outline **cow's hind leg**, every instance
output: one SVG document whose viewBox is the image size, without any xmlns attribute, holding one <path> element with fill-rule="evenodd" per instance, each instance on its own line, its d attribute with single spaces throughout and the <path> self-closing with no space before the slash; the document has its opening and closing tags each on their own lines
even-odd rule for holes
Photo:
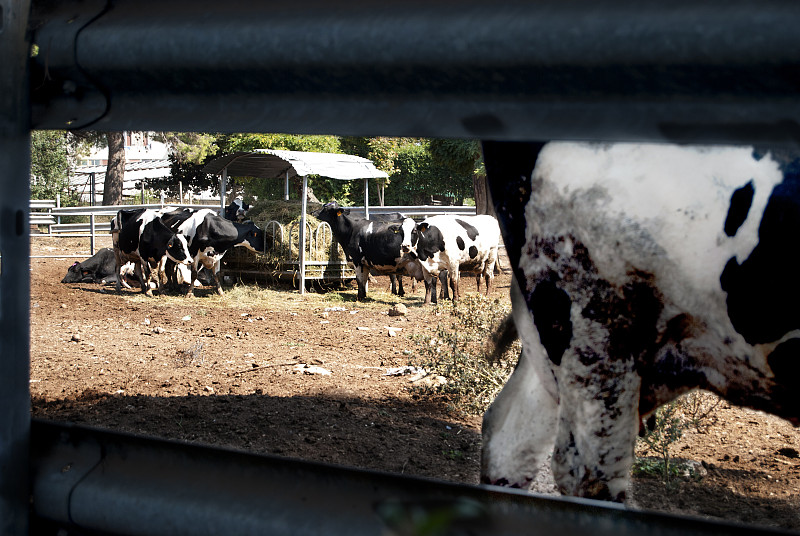
<svg viewBox="0 0 800 536">
<path fill-rule="evenodd" d="M 516 282 L 512 280 L 511 291 L 514 319 L 523 348 L 519 363 L 511 376 L 484 416 L 482 430 L 483 443 L 481 476 L 482 482 L 526 489 L 533 481 L 537 473 L 552 450 L 556 431 L 558 404 L 558 396 L 555 378 L 546 353 Z"/>
</svg>

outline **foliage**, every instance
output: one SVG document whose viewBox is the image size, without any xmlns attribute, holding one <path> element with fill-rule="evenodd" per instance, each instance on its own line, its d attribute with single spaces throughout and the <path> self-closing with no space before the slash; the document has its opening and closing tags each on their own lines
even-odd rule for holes
<svg viewBox="0 0 800 536">
<path fill-rule="evenodd" d="M 481 159 L 481 154 L 480 143 L 476 140 L 448 139 L 434 139 L 430 141 L 429 149 L 434 161 L 448 168 L 458 175 L 471 175 L 476 173 L 476 167 Z"/>
<path fill-rule="evenodd" d="M 656 476 L 668 484 L 676 476 L 686 471 L 673 459 L 672 448 L 688 429 L 704 432 L 718 420 L 714 413 L 721 400 L 701 391 L 695 391 L 680 397 L 656 410 L 654 426 L 638 439 L 639 450 L 646 454 L 653 453 L 658 459 L 637 458 L 633 467 L 633 475 Z"/>
<path fill-rule="evenodd" d="M 496 326 L 510 314 L 510 305 L 498 299 L 492 299 L 479 294 L 468 294 L 460 299 L 456 304 L 443 306 L 442 316 L 449 312 L 449 321 L 439 322 L 433 335 L 420 336 L 416 338 L 417 364 L 434 375 L 443 376 L 447 381 L 434 386 L 421 387 L 421 389 L 439 393 L 448 398 L 451 410 L 459 413 L 482 414 L 502 387 L 513 370 L 520 350 L 518 341 L 503 355 L 490 358 L 485 344 Z"/>
<path fill-rule="evenodd" d="M 392 177 L 392 187 L 386 191 L 386 205 L 407 205 L 428 204 L 432 195 L 445 195 L 453 197 L 459 201 L 471 196 L 473 190 L 471 174 L 460 174 L 445 166 L 435 160 L 429 149 L 430 142 L 426 140 L 419 140 L 414 143 L 405 145 L 399 148 L 396 163 L 398 170 Z"/>
<path fill-rule="evenodd" d="M 280 134 L 197 134 L 165 133 L 165 138 L 171 146 L 172 178 L 147 181 L 148 187 L 162 189 L 173 195 L 177 194 L 179 180 L 183 183 L 184 190 L 197 192 L 208 189 L 217 193 L 219 182 L 218 176 L 201 175 L 200 171 L 209 160 L 240 151 L 250 151 L 263 148 L 318 152 L 354 154 L 372 160 L 377 168 L 389 173 L 390 178 L 372 182 L 370 189 L 370 204 L 379 204 L 381 200 L 390 205 L 409 205 L 429 203 L 432 195 L 451 196 L 460 202 L 473 195 L 472 175 L 480 158 L 479 147 L 475 141 L 452 140 L 430 140 L 415 138 L 311 136 Z M 309 177 L 309 184 L 317 198 L 323 202 L 336 198 L 343 205 L 362 204 L 364 195 L 364 181 L 343 181 L 321 177 Z M 284 181 L 277 180 L 230 177 L 229 184 L 231 195 L 242 195 L 248 202 L 254 199 L 277 200 L 284 198 Z M 301 181 L 295 177 L 290 183 L 290 198 L 300 198 Z"/>
<path fill-rule="evenodd" d="M 36 199 L 55 199 L 56 195 L 66 191 L 68 184 L 68 170 L 69 166 L 67 137 L 65 131 L 31 131 L 31 198 Z"/>
</svg>

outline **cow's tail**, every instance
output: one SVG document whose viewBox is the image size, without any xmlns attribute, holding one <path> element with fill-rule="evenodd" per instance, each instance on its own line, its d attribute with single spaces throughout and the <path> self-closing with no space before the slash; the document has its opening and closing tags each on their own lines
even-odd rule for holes
<svg viewBox="0 0 800 536">
<path fill-rule="evenodd" d="M 491 334 L 487 343 L 486 352 L 487 357 L 490 363 L 494 364 L 498 362 L 500 358 L 507 352 L 509 348 L 518 338 L 518 333 L 512 315 L 508 314 L 500 323 Z"/>
</svg>

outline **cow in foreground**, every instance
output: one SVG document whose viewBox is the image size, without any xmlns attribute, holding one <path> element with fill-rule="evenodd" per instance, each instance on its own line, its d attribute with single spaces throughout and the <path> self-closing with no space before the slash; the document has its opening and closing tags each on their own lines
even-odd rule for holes
<svg viewBox="0 0 800 536">
<path fill-rule="evenodd" d="M 517 368 L 483 419 L 482 481 L 526 488 L 554 444 L 551 469 L 563 494 L 619 501 L 625 498 L 636 435 L 642 418 L 681 394 L 696 388 L 709 390 L 736 404 L 771 413 L 800 424 L 800 396 L 796 387 L 800 361 L 800 284 L 797 277 L 800 255 L 795 243 L 800 233 L 800 161 L 795 154 L 742 147 L 684 147 L 668 145 L 551 143 L 547 144 L 484 143 L 486 169 L 515 279 L 512 285 L 513 318 L 524 347 Z"/>
<path fill-rule="evenodd" d="M 425 303 L 436 303 L 436 279 L 442 271 L 447 270 L 454 301 L 460 297 L 459 284 L 461 271 L 473 272 L 477 274 L 477 286 L 479 291 L 482 277 L 485 281 L 487 296 L 490 291 L 497 259 L 500 236 L 500 229 L 497 221 L 492 215 L 464 216 L 438 215 L 427 218 L 404 236 L 403 251 L 413 258 L 417 259 L 422 269 L 426 284 Z"/>
<path fill-rule="evenodd" d="M 186 238 L 177 234 L 166 226 L 157 212 L 150 209 L 121 209 L 111 222 L 111 232 L 117 272 L 127 262 L 134 263 L 134 272 L 141 285 L 142 292 L 150 296 L 154 295 L 150 286 L 151 279 L 155 282 L 156 289 L 160 286 L 160 275 L 164 270 L 165 262 L 169 259 L 176 263 L 189 264 L 191 261 Z M 117 293 L 120 289 L 119 278 L 116 285 Z"/>
<path fill-rule="evenodd" d="M 389 223 L 354 217 L 350 215 L 350 210 L 339 206 L 336 202 L 329 202 L 313 215 L 330 225 L 333 235 L 342 247 L 348 261 L 355 269 L 358 288 L 357 300 L 366 299 L 370 272 L 381 275 L 400 275 L 407 274 L 421 279 L 422 273 L 414 266 L 410 266 L 410 271 L 406 271 L 406 264 L 413 261 L 402 254 L 401 247 L 405 233 L 410 233 L 415 224 L 413 219 L 405 218 L 398 222 Z"/>
<path fill-rule="evenodd" d="M 216 292 L 220 295 L 224 295 L 218 275 L 221 260 L 227 251 L 234 247 L 243 246 L 255 252 L 264 252 L 267 246 L 271 247 L 263 230 L 259 229 L 252 221 L 241 223 L 230 221 L 218 215 L 213 210 L 203 209 L 196 211 L 181 212 L 176 221 L 172 221 L 169 214 L 165 214 L 164 218 L 182 236 L 186 238 L 191 260 L 191 280 L 186 296 L 191 298 L 200 267 L 206 267 L 213 275 Z"/>
<path fill-rule="evenodd" d="M 102 248 L 93 256 L 83 261 L 74 263 L 68 269 L 67 273 L 61 282 L 64 283 L 87 283 L 116 284 L 119 277 L 121 284 L 127 288 L 131 288 L 125 278 L 129 275 L 133 275 L 133 265 L 128 263 L 121 267 L 120 271 L 116 273 L 116 262 L 113 249 L 109 248 Z"/>
</svg>

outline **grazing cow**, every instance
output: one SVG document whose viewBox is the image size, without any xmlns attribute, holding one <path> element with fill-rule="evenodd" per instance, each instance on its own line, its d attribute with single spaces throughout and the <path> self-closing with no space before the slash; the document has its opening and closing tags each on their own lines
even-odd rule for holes
<svg viewBox="0 0 800 536">
<path fill-rule="evenodd" d="M 127 262 L 133 262 L 135 274 L 140 283 L 142 291 L 152 297 L 150 282 L 154 278 L 156 287 L 160 286 L 160 275 L 168 258 L 177 263 L 189 264 L 191 260 L 186 239 L 168 228 L 160 218 L 157 212 L 149 209 L 123 209 L 118 212 L 111 223 L 112 242 L 118 271 Z M 118 279 L 116 290 L 120 291 L 120 283 Z M 155 268 L 155 279 L 151 274 Z"/>
<path fill-rule="evenodd" d="M 121 268 L 120 272 L 116 272 L 116 262 L 113 249 L 109 248 L 102 248 L 95 255 L 81 262 L 75 262 L 68 270 L 61 283 L 86 283 L 115 284 L 119 278 L 122 284 L 127 288 L 131 288 L 125 280 L 125 276 L 132 274 L 133 267 L 131 263 L 126 264 Z"/>
<path fill-rule="evenodd" d="M 246 203 L 240 198 L 236 198 L 225 208 L 224 215 L 225 219 L 240 223 L 245 221 L 247 212 L 250 208 L 250 205 Z"/>
<path fill-rule="evenodd" d="M 552 470 L 562 494 L 624 501 L 639 423 L 659 406 L 692 389 L 707 389 L 738 405 L 767 411 L 800 425 L 800 399 L 796 385 L 800 361 L 800 287 L 796 272 L 800 262 L 800 251 L 792 245 L 800 233 L 800 158 L 785 151 L 764 151 L 747 147 L 690 147 L 654 144 L 484 143 L 486 168 L 516 282 L 512 283 L 513 318 L 524 347 L 517 368 L 483 419 L 482 481 L 526 488 L 553 445 Z"/>
<path fill-rule="evenodd" d="M 386 275 L 392 274 L 399 275 L 405 274 L 420 277 L 422 273 L 413 266 L 409 267 L 411 271 L 407 271 L 406 265 L 413 260 L 402 255 L 401 248 L 404 234 L 415 226 L 414 219 L 406 218 L 399 222 L 387 223 L 350 216 L 350 210 L 341 207 L 335 202 L 329 202 L 313 215 L 320 220 L 329 224 L 334 236 L 344 251 L 347 259 L 355 269 L 358 288 L 357 300 L 362 300 L 366 298 L 370 273 Z"/>
<path fill-rule="evenodd" d="M 500 231 L 497 220 L 493 216 L 483 215 L 468 217 L 445 215 L 438 215 L 427 218 L 404 236 L 403 251 L 412 257 L 418 259 L 426 281 L 426 290 L 425 303 L 436 302 L 436 277 L 444 270 L 448 270 L 450 284 L 454 301 L 459 298 L 459 287 L 460 271 L 476 272 L 479 290 L 481 277 L 485 278 L 487 296 L 490 291 L 497 259 L 500 236 Z"/>
<path fill-rule="evenodd" d="M 268 242 L 264 231 L 260 229 L 251 221 L 243 223 L 233 222 L 219 216 L 215 211 L 207 209 L 192 211 L 189 216 L 177 225 L 177 232 L 187 239 L 191 258 L 191 281 L 186 296 L 192 298 L 194 285 L 198 278 L 198 272 L 201 266 L 207 268 L 212 274 L 218 295 L 224 295 L 218 276 L 221 260 L 227 251 L 234 247 L 243 246 L 255 252 L 265 252 L 265 247 L 273 247 Z"/>
</svg>

